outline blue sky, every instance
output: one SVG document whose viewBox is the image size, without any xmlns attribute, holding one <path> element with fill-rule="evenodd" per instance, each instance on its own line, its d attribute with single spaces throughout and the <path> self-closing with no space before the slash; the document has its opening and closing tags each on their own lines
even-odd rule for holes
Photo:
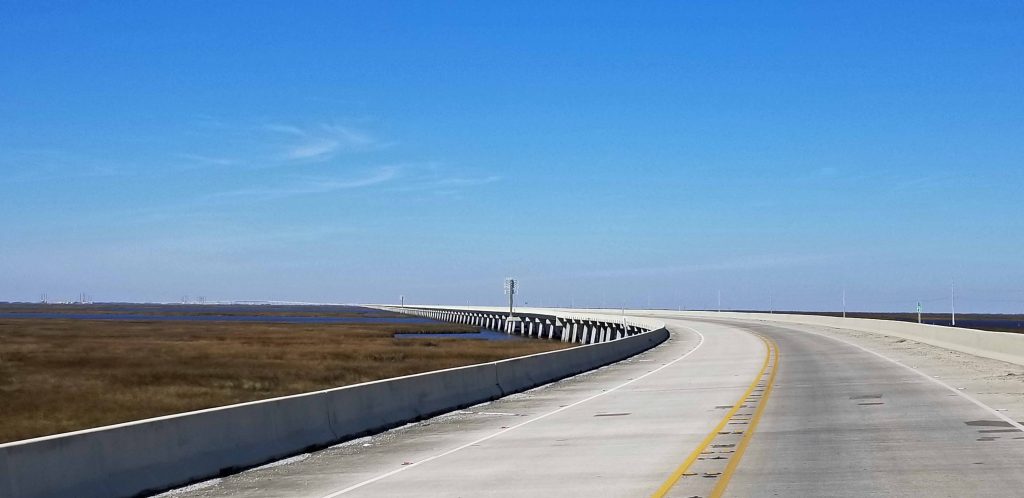
<svg viewBox="0 0 1024 498">
<path fill-rule="evenodd" d="M 1018 2 L 678 2 L 623 3 L 339 2 L 4 2 L 0 22 L 0 300 L 68 299 L 83 291 L 96 300 L 173 301 L 189 296 L 218 300 L 382 302 L 499 303 L 505 275 L 520 277 L 524 302 L 547 305 L 715 308 L 719 290 L 725 307 L 784 309 L 838 309 L 844 287 L 852 310 L 911 310 L 920 298 L 927 310 L 948 310 L 950 282 L 956 280 L 962 310 L 1024 312 L 1024 172 L 1024 5 Z"/>
</svg>

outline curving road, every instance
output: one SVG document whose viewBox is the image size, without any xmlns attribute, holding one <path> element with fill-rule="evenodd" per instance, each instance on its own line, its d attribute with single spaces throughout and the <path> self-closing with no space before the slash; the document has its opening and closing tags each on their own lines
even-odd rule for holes
<svg viewBox="0 0 1024 498">
<path fill-rule="evenodd" d="M 632 359 L 541 388 L 260 468 L 168 493 L 173 496 L 297 496 L 321 498 L 340 496 L 530 496 L 535 495 L 640 496 L 1007 496 L 1024 493 L 1024 435 L 1019 424 L 1003 421 L 999 413 L 937 380 L 810 326 L 783 326 L 741 321 L 683 320 L 661 313 L 673 335 L 667 343 Z"/>
</svg>

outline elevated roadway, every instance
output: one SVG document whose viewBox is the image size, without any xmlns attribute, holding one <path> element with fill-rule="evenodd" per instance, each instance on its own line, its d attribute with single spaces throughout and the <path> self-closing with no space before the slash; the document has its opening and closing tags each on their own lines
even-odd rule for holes
<svg viewBox="0 0 1024 498">
<path fill-rule="evenodd" d="M 620 363 L 536 389 L 359 440 L 169 493 L 174 496 L 299 496 L 324 498 L 342 496 L 531 496 L 536 495 L 643 496 L 1014 496 L 1024 491 L 1024 426 L 959 389 L 876 351 L 842 339 L 825 326 L 774 324 L 737 320 L 698 320 L 660 312 L 673 335 L 664 345 Z"/>
</svg>

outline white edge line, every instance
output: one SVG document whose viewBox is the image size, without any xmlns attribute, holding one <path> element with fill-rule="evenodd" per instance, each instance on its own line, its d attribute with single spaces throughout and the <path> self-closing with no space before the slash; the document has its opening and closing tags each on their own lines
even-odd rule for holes
<svg viewBox="0 0 1024 498">
<path fill-rule="evenodd" d="M 687 326 L 681 326 L 697 334 L 699 341 L 695 347 L 678 358 L 638 377 L 584 399 L 546 413 L 516 425 L 507 428 L 436 455 L 418 461 L 340 490 L 324 496 L 321 498 L 333 498 L 375 482 L 392 476 L 420 465 L 443 457 L 488 440 L 524 426 L 613 392 L 656 373 L 684 359 L 699 349 L 705 340 L 704 336 L 699 331 Z"/>
<path fill-rule="evenodd" d="M 951 391 L 987 411 L 993 415 L 1008 423 L 1013 427 L 1024 432 L 1024 425 L 1018 422 L 962 391 L 957 389 L 934 377 L 901 362 L 864 347 L 830 335 L 802 330 L 796 331 L 812 334 L 838 341 L 857 348 L 883 359 L 903 367 Z M 854 329 L 844 329 L 840 327 L 833 327 L 845 330 L 849 330 L 872 333 L 873 332 Z"/>
</svg>

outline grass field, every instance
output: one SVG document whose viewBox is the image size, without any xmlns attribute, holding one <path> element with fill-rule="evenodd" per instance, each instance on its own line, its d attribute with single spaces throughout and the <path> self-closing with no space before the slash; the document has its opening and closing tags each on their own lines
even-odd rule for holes
<svg viewBox="0 0 1024 498">
<path fill-rule="evenodd" d="M 536 340 L 494 341 L 442 339 L 393 339 L 393 333 L 472 331 L 477 329 L 445 324 L 289 324 L 265 323 L 109 321 L 50 319 L 0 319 L 0 443 L 175 413 L 316 390 L 451 367 L 473 364 L 568 347 L 566 343 Z"/>
</svg>

